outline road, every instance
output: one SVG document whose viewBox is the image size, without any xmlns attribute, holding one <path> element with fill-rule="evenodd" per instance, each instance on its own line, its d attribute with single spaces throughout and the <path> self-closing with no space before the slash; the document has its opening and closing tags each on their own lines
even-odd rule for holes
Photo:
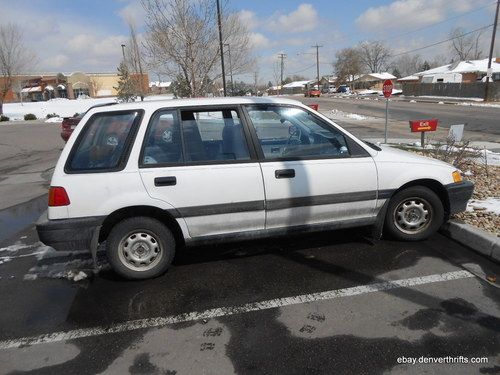
<svg viewBox="0 0 500 375">
<path fill-rule="evenodd" d="M 389 116 L 392 121 L 404 121 L 407 125 L 409 120 L 415 119 L 438 118 L 440 122 L 441 127 L 448 128 L 454 124 L 466 124 L 466 130 L 484 134 L 486 140 L 494 142 L 500 142 L 500 108 L 488 107 L 466 106 L 447 104 L 428 103 L 420 102 L 413 103 L 396 99 L 390 102 Z M 385 118 L 385 102 L 383 99 L 377 100 L 372 99 L 368 100 L 349 98 L 306 98 L 294 96 L 289 98 L 297 99 L 307 103 L 318 103 L 321 110 L 327 111 L 335 109 L 345 112 L 380 118 Z"/>
</svg>

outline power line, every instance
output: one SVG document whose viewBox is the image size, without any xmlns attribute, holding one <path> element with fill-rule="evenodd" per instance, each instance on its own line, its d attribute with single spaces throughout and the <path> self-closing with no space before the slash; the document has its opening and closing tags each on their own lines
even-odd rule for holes
<svg viewBox="0 0 500 375">
<path fill-rule="evenodd" d="M 471 31 L 445 40 L 441 41 L 425 46 L 403 52 L 398 54 L 392 55 L 392 57 L 397 57 L 403 55 L 421 50 L 445 43 L 458 38 L 471 34 L 478 31 L 486 29 L 494 25 L 492 24 L 479 28 Z"/>
</svg>

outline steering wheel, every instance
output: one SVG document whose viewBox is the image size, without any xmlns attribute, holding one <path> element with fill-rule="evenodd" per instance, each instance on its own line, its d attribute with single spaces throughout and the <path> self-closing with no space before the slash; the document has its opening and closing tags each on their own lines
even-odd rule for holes
<svg viewBox="0 0 500 375">
<path fill-rule="evenodd" d="M 289 136 L 286 143 L 282 154 L 284 155 L 288 153 L 288 149 L 292 146 L 296 146 L 301 144 L 301 142 L 302 132 L 300 128 L 292 124 L 291 123 L 288 129 Z"/>
</svg>

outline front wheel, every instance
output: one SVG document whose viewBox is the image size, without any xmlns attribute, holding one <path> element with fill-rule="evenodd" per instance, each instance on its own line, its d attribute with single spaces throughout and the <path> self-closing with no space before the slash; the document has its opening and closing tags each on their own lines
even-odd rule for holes
<svg viewBox="0 0 500 375">
<path fill-rule="evenodd" d="M 391 199 L 388 206 L 385 221 L 385 228 L 388 234 L 394 238 L 399 240 L 410 241 L 418 241 L 426 239 L 436 232 L 442 224 L 444 219 L 444 211 L 443 204 L 440 199 L 433 191 L 426 187 L 422 186 L 414 186 L 401 191 L 395 194 Z"/>
<path fill-rule="evenodd" d="M 149 217 L 133 217 L 120 222 L 113 227 L 107 239 L 107 254 L 109 262 L 115 271 L 122 276 L 129 279 L 145 279 L 155 277 L 163 274 L 171 263 L 175 254 L 175 241 L 171 232 L 164 224 L 157 220 Z"/>
</svg>

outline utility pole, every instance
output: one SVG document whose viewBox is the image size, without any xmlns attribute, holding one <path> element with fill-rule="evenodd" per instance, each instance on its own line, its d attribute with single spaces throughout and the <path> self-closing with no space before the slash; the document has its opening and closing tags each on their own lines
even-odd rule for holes
<svg viewBox="0 0 500 375">
<path fill-rule="evenodd" d="M 490 76 L 492 72 L 491 69 L 493 54 L 495 40 L 495 36 L 497 27 L 498 17 L 500 4 L 500 0 L 497 0 L 497 2 L 494 22 L 490 48 L 489 55 L 488 63 L 487 76 L 485 86 L 485 92 L 484 101 L 487 101 L 489 98 L 489 82 L 491 77 Z"/>
<path fill-rule="evenodd" d="M 281 61 L 281 65 L 280 63 L 281 69 L 281 73 L 280 78 L 281 76 L 280 83 L 279 88 L 280 86 L 279 92 L 281 95 L 281 88 L 283 84 L 283 80 L 284 64 L 284 59 L 285 59 L 287 55 L 283 53 L 280 53 L 278 56 L 278 57 Z"/>
<path fill-rule="evenodd" d="M 316 56 L 317 74 L 317 80 L 318 90 L 319 88 L 320 81 L 319 62 L 319 48 L 324 47 L 321 45 L 317 45 L 317 44 L 311 47 L 316 48 Z"/>
<path fill-rule="evenodd" d="M 258 79 L 258 73 L 256 70 L 254 73 L 254 91 L 255 95 L 257 95 L 257 91 Z"/>
<path fill-rule="evenodd" d="M 217 6 L 218 27 L 219 37 L 219 44 L 221 59 L 222 76 L 223 86 L 223 90 L 224 98 L 226 95 L 226 79 L 225 75 L 224 58 L 223 44 L 222 33 L 221 13 L 220 4 L 220 0 L 216 0 Z"/>
<path fill-rule="evenodd" d="M 230 44 L 224 44 L 225 47 L 226 45 L 228 49 L 229 61 L 230 76 L 231 86 L 231 95 L 229 96 L 233 96 L 234 94 L 234 89 L 233 76 L 232 65 L 230 48 Z"/>
</svg>

